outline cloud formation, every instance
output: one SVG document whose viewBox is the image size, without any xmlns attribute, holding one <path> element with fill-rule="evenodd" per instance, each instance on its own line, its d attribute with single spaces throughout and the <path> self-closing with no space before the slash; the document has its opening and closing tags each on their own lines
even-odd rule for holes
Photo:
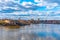
<svg viewBox="0 0 60 40">
<path fill-rule="evenodd" d="M 20 3 L 21 0 L 0 0 L 0 13 L 2 13 L 2 15 L 6 15 L 7 13 L 7 17 L 9 14 L 10 16 L 13 15 L 13 16 L 16 15 L 22 15 L 20 14 L 29 15 L 34 15 L 47 16 L 53 16 L 60 15 L 60 11 L 59 13 L 60 9 L 59 11 L 60 7 L 59 4 L 60 1 L 58 0 L 51 0 L 53 1 L 49 0 L 34 0 L 34 2 L 28 1 L 29 2 L 25 1 L 24 1 Z M 55 2 L 55 1 L 59 1 L 59 2 Z M 4 1 L 4 2 L 3 3 L 3 1 Z"/>
<path fill-rule="evenodd" d="M 60 4 L 60 0 L 44 0 L 51 3 L 56 3 Z"/>
<path fill-rule="evenodd" d="M 17 3 L 13 1 L 7 1 L 9 2 L 5 1 L 7 2 L 1 2 L 0 5 L 0 14 L 1 12 L 4 13 L 9 13 L 17 11 L 26 11 L 33 10 L 37 10 L 38 8 L 42 8 L 38 6 L 33 4 L 34 3 L 28 2 L 24 2 L 20 4 L 21 3 Z"/>
<path fill-rule="evenodd" d="M 9 2 L 15 2 L 19 3 L 21 1 L 19 0 L 0 0 L 0 2 L 4 3 Z"/>
<path fill-rule="evenodd" d="M 8 11 L 8 10 L 12 10 L 12 11 L 27 11 L 28 10 L 29 11 L 29 10 L 37 10 L 37 9 L 40 9 L 41 7 L 46 7 L 46 10 L 52 9 L 58 6 L 60 6 L 57 3 L 49 3 L 43 0 L 34 0 L 35 3 L 32 3 L 32 2 L 25 2 L 25 1 L 21 3 L 19 3 L 19 0 L 16 1 L 16 0 L 9 0 L 9 1 L 8 0 L 0 0 L 1 3 L 0 3 L 0 11 L 2 10 L 3 11 L 7 10 Z M 4 2 L 1 2 L 4 1 Z M 35 4 L 35 3 L 37 3 Z M 7 10 L 8 9 L 8 10 Z M 44 9 L 43 9 L 44 10 Z"/>
</svg>

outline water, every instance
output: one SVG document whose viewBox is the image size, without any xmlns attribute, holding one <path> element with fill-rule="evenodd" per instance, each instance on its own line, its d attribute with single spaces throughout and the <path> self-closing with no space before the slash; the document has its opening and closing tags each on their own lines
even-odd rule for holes
<svg viewBox="0 0 60 40">
<path fill-rule="evenodd" d="M 3 27 L 0 28 L 0 40 L 60 40 L 60 25 L 58 24 L 33 24 L 25 26 L 24 26 L 18 29 L 6 29 Z"/>
</svg>

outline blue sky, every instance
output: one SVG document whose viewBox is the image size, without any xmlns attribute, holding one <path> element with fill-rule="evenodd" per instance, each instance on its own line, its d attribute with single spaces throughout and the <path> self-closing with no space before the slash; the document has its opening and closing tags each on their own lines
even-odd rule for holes
<svg viewBox="0 0 60 40">
<path fill-rule="evenodd" d="M 16 16 L 24 14 L 25 15 L 29 14 L 33 15 L 31 14 L 37 15 L 44 16 L 42 15 L 47 16 L 47 15 L 50 16 L 60 16 L 60 0 L 0 0 L 0 13 L 1 15 L 0 16 L 4 16 L 2 17 L 6 16 L 10 15 L 9 16 L 13 15 L 17 15 Z"/>
</svg>

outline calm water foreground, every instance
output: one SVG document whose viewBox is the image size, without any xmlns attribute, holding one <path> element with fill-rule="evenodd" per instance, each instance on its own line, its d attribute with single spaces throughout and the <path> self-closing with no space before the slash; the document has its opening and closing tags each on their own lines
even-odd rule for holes
<svg viewBox="0 0 60 40">
<path fill-rule="evenodd" d="M 60 40 L 60 24 L 32 24 L 30 25 L 24 26 L 18 29 L 7 29 L 3 27 L 0 28 L 0 40 Z"/>
</svg>

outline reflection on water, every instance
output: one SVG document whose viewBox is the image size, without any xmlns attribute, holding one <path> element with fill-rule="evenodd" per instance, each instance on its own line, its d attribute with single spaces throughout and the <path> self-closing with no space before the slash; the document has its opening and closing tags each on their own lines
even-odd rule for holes
<svg viewBox="0 0 60 40">
<path fill-rule="evenodd" d="M 32 24 L 30 25 L 29 25 L 22 27 L 19 29 L 8 29 L 8 30 L 3 27 L 0 27 L 0 40 L 60 40 L 60 25 L 58 24 L 38 24 L 34 25 L 36 24 Z"/>
</svg>

